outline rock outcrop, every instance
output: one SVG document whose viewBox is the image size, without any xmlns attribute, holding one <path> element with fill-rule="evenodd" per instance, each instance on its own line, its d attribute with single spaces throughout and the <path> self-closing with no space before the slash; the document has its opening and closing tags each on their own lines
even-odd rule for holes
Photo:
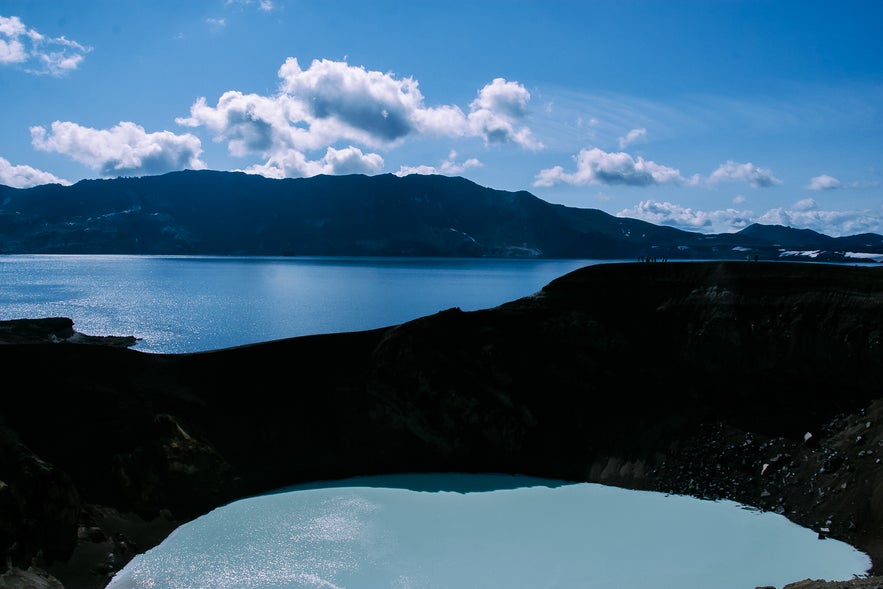
<svg viewBox="0 0 883 589">
<path fill-rule="evenodd" d="M 104 345 L 118 347 L 131 347 L 137 344 L 138 339 L 134 336 L 104 336 L 88 335 L 73 329 L 74 320 L 64 317 L 53 317 L 49 318 L 28 318 L 8 320 L 0 320 L 0 345 L 7 344 L 30 344 L 63 343 L 89 344 Z"/>
<path fill-rule="evenodd" d="M 870 554 L 877 572 L 883 565 L 883 273 L 877 268 L 795 263 L 692 262 L 594 265 L 555 280 L 535 295 L 491 309 L 466 313 L 453 309 L 397 326 L 362 332 L 302 337 L 197 354 L 145 354 L 123 346 L 16 344 L 0 346 L 0 358 L 10 381 L 23 382 L 16 394 L 5 394 L 0 423 L 7 434 L 0 441 L 0 523 L 0 563 L 41 566 L 71 588 L 98 588 L 134 554 L 160 541 L 174 526 L 233 499 L 304 481 L 396 472 L 506 472 L 734 500 L 780 513 L 827 536 L 849 542 Z M 39 513 L 21 501 L 38 472 L 13 469 L 11 455 L 36 459 L 55 474 L 52 508 Z M 34 517 L 43 517 L 45 535 L 34 535 Z"/>
</svg>

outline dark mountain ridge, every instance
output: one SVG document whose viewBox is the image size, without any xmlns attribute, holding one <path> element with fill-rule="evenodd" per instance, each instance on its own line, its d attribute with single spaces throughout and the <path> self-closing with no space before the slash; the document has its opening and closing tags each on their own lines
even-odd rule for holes
<svg viewBox="0 0 883 589">
<path fill-rule="evenodd" d="M 614 216 L 595 209 L 581 209 L 548 203 L 525 191 L 509 192 L 483 187 L 463 178 L 442 176 L 348 175 L 276 180 L 238 172 L 182 171 L 156 176 L 81 181 L 71 186 L 45 185 L 22 190 L 0 186 L 0 253 L 285 255 L 512 257 L 612 259 L 658 258 L 681 259 L 780 259 L 811 250 L 816 261 L 852 261 L 845 253 L 883 254 L 883 236 L 872 234 L 835 238 L 812 231 L 754 224 L 738 233 L 707 235 Z"/>
</svg>

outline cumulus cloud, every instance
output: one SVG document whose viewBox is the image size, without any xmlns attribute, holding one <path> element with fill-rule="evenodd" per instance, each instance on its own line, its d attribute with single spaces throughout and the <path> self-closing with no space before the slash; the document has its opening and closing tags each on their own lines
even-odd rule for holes
<svg viewBox="0 0 883 589">
<path fill-rule="evenodd" d="M 315 60 L 304 70 L 296 58 L 288 58 L 277 72 L 281 81 L 278 92 L 272 95 L 247 94 L 234 90 L 223 93 L 214 107 L 204 97 L 197 99 L 190 108 L 190 116 L 176 119 L 177 124 L 190 127 L 205 127 L 213 133 L 216 141 L 225 142 L 231 154 L 240 157 L 256 153 L 266 159 L 266 164 L 255 166 L 251 169 L 289 170 L 293 173 L 308 165 L 307 152 L 325 149 L 347 143 L 378 149 L 394 147 L 411 138 L 430 136 L 483 138 L 486 143 L 512 143 L 528 149 L 537 149 L 542 145 L 534 140 L 529 129 L 519 124 L 526 112 L 530 94 L 519 84 L 498 78 L 481 89 L 466 113 L 456 105 L 427 106 L 416 80 L 350 65 L 344 61 Z"/>
<path fill-rule="evenodd" d="M 292 100 L 285 96 L 269 97 L 229 90 L 220 97 L 216 107 L 209 106 L 204 98 L 199 98 L 190 108 L 191 117 L 175 119 L 178 124 L 190 127 L 204 126 L 214 133 L 216 141 L 226 141 L 231 154 L 241 157 L 253 153 L 268 154 L 274 152 L 284 153 L 290 149 L 317 149 L 323 142 L 318 135 L 307 128 L 294 122 L 302 122 L 307 115 L 304 105 Z"/>
<path fill-rule="evenodd" d="M 841 187 L 841 182 L 837 179 L 826 174 L 823 174 L 818 176 L 811 178 L 810 182 L 807 187 L 808 189 L 817 191 L 835 189 Z"/>
<path fill-rule="evenodd" d="M 614 185 L 648 186 L 652 185 L 689 182 L 675 169 L 645 160 L 641 157 L 634 158 L 625 152 L 605 152 L 599 148 L 582 149 L 575 158 L 576 164 L 576 172 L 568 173 L 560 166 L 542 170 L 535 177 L 534 186 L 552 186 L 558 183 L 565 183 L 573 185 L 603 184 Z"/>
<path fill-rule="evenodd" d="M 781 180 L 775 177 L 770 169 L 757 167 L 752 163 L 740 163 L 729 161 L 721 165 L 709 176 L 709 183 L 714 184 L 725 182 L 748 182 L 752 188 L 770 187 L 771 186 L 781 184 Z"/>
<path fill-rule="evenodd" d="M 142 127 L 131 122 L 122 122 L 109 129 L 93 129 L 70 122 L 55 121 L 48 132 L 43 126 L 30 127 L 33 146 L 38 150 L 63 154 L 98 171 L 103 175 L 120 175 L 157 174 L 180 169 L 201 169 L 207 166 L 198 158 L 202 152 L 200 139 L 191 134 L 177 135 L 168 131 L 148 133 Z"/>
<path fill-rule="evenodd" d="M 618 139 L 620 149 L 624 149 L 629 145 L 638 141 L 643 140 L 647 134 L 646 128 L 638 128 L 630 130 L 625 136 Z"/>
<path fill-rule="evenodd" d="M 16 188 L 26 188 L 38 185 L 49 184 L 54 184 L 71 185 L 70 181 L 59 178 L 52 174 L 26 165 L 14 165 L 4 158 L 0 157 L 0 184 Z"/>
<path fill-rule="evenodd" d="M 28 73 L 61 76 L 77 69 L 91 48 L 63 37 L 48 37 L 27 26 L 16 16 L 8 17 L 0 16 L 0 65 L 16 65 Z"/>
<path fill-rule="evenodd" d="M 345 62 L 315 60 L 307 70 L 302 70 L 296 58 L 289 58 L 278 71 L 283 81 L 281 87 L 286 97 L 302 106 L 305 122 L 321 129 L 330 136 L 338 136 L 372 145 L 383 145 L 393 143 L 416 131 L 416 124 L 411 115 L 422 108 L 423 98 L 416 81 L 410 78 L 398 79 L 391 74 L 350 66 Z"/>
<path fill-rule="evenodd" d="M 283 154 L 274 155 L 264 164 L 253 165 L 243 170 L 248 173 L 261 175 L 271 178 L 308 177 L 323 174 L 333 175 L 346 174 L 372 174 L 381 170 L 384 164 L 383 158 L 375 153 L 364 154 L 360 149 L 351 146 L 340 150 L 328 147 L 323 157 L 317 160 L 308 160 L 304 153 L 293 149 Z"/>
<path fill-rule="evenodd" d="M 750 211 L 741 211 L 734 209 L 727 209 L 708 211 L 702 211 L 667 202 L 662 202 L 647 200 L 641 202 L 635 207 L 618 212 L 615 216 L 639 219 L 655 224 L 675 227 L 683 230 L 707 233 L 723 233 L 737 231 L 750 225 L 754 214 Z"/>
<path fill-rule="evenodd" d="M 526 127 L 517 128 L 517 122 L 526 115 L 530 94 L 524 87 L 517 83 L 508 81 L 502 78 L 497 78 L 481 89 L 477 98 L 471 103 L 468 119 L 472 134 L 483 137 L 487 143 L 514 143 L 530 149 L 541 149 L 543 145 L 532 137 L 531 131 Z"/>
<path fill-rule="evenodd" d="M 422 164 L 415 166 L 408 166 L 402 165 L 398 171 L 394 173 L 397 176 L 401 177 L 414 174 L 425 175 L 437 175 L 441 174 L 440 170 L 437 167 L 429 165 Z"/>
<path fill-rule="evenodd" d="M 865 233 L 883 233 L 883 210 L 874 211 L 866 210 L 850 210 L 831 211 L 821 210 L 813 199 L 805 199 L 797 202 L 791 209 L 781 208 L 771 209 L 756 219 L 758 223 L 783 225 L 788 227 L 807 228 L 835 237 Z"/>
<path fill-rule="evenodd" d="M 488 110 L 513 119 L 523 117 L 526 113 L 530 95 L 528 91 L 517 83 L 509 82 L 502 78 L 496 78 L 482 89 L 477 97 L 470 106 L 473 111 L 482 110 Z"/>
<path fill-rule="evenodd" d="M 706 211 L 691 208 L 668 202 L 643 201 L 634 207 L 617 212 L 617 216 L 644 220 L 659 225 L 671 226 L 683 230 L 707 233 L 728 233 L 738 231 L 754 223 L 811 229 L 833 237 L 870 232 L 883 233 L 883 209 L 876 211 L 821 211 L 813 199 L 804 199 L 787 208 L 775 208 L 761 214 L 748 210 L 739 210 L 730 208 Z"/>
<path fill-rule="evenodd" d="M 402 165 L 395 175 L 400 176 L 404 176 L 412 174 L 435 175 L 456 175 L 461 174 L 469 168 L 480 167 L 484 165 L 476 158 L 469 158 L 461 162 L 457 162 L 457 152 L 452 150 L 447 157 L 438 167 L 429 165 L 424 165 L 410 166 Z"/>
</svg>

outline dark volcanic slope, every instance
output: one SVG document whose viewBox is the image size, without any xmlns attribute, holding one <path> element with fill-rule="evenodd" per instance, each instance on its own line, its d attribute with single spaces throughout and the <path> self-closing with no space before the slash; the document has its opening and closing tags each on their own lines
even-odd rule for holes
<svg viewBox="0 0 883 589">
<path fill-rule="evenodd" d="M 0 345 L 1 365 L 25 384 L 6 388 L 0 419 L 0 540 L 20 566 L 40 550 L 69 587 L 97 586 L 77 577 L 69 565 L 87 558 L 89 543 L 112 546 L 103 535 L 123 528 L 120 519 L 155 518 L 162 511 L 167 527 L 237 497 L 307 480 L 407 471 L 485 471 L 520 473 L 732 499 L 783 513 L 800 524 L 822 528 L 870 552 L 878 569 L 883 560 L 883 408 L 876 399 L 883 397 L 883 271 L 875 268 L 790 263 L 686 263 L 592 265 L 552 282 L 537 295 L 488 310 L 466 313 L 454 309 L 388 329 L 292 339 L 192 355 L 155 355 L 105 346 L 61 344 Z M 75 553 L 78 523 L 104 527 L 82 537 Z M 108 570 L 121 566 L 129 556 L 117 540 L 118 559 Z"/>
</svg>

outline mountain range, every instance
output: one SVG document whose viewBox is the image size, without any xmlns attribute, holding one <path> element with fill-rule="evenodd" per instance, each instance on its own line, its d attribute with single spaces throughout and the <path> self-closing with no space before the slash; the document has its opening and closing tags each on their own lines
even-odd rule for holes
<svg viewBox="0 0 883 589">
<path fill-rule="evenodd" d="M 515 257 L 611 259 L 810 259 L 816 261 L 880 261 L 883 257 L 883 235 L 869 233 L 840 237 L 775 225 L 752 225 L 736 233 L 704 234 L 611 215 L 603 211 L 551 204 L 526 191 L 510 192 L 484 187 L 463 178 L 432 175 L 319 176 L 294 179 L 272 179 L 243 173 L 202 170 L 172 172 L 164 175 L 81 181 L 69 186 L 53 184 L 21 189 L 0 185 L 0 254 L 50 253 L 93 254 L 385 256 Z"/>
</svg>

